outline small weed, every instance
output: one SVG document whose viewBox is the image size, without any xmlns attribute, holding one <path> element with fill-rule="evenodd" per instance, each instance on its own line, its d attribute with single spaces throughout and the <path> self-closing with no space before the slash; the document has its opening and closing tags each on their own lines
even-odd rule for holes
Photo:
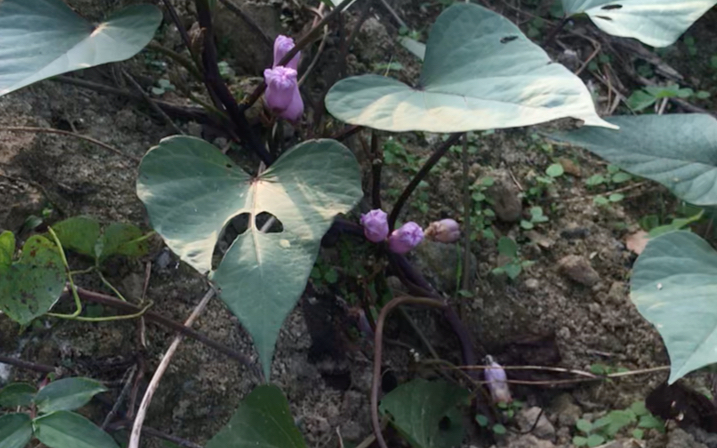
<svg viewBox="0 0 717 448">
<path fill-rule="evenodd" d="M 167 92 L 176 90 L 175 86 L 167 79 L 159 79 L 157 82 L 157 87 L 152 87 L 151 91 L 155 96 L 160 96 Z"/>
<path fill-rule="evenodd" d="M 495 235 L 492 229 L 492 224 L 495 218 L 495 212 L 491 209 L 492 201 L 484 192 L 495 183 L 493 177 L 483 177 L 477 181 L 470 187 L 473 206 L 473 212 L 471 218 L 471 223 L 473 230 L 471 234 L 471 240 L 477 240 L 481 238 L 495 239 Z"/>
<path fill-rule="evenodd" d="M 633 403 L 630 407 L 623 410 L 613 410 L 604 416 L 592 422 L 584 419 L 581 419 L 576 422 L 576 427 L 578 434 L 573 437 L 573 445 L 580 447 L 595 447 L 601 445 L 607 441 L 614 439 L 617 434 L 624 429 L 632 429 L 631 434 L 634 439 L 642 439 L 644 436 L 644 431 L 648 429 L 655 429 L 664 433 L 664 422 L 658 418 L 654 416 L 647 410 L 643 401 L 638 401 Z"/>
<path fill-rule="evenodd" d="M 519 254 L 519 248 L 517 243 L 512 238 L 506 237 L 501 237 L 498 242 L 498 253 L 509 260 L 506 263 L 493 269 L 492 272 L 495 275 L 499 275 L 505 273 L 509 278 L 513 280 L 518 277 L 523 270 L 524 269 L 534 264 L 534 262 L 529 260 L 522 260 Z"/>
<path fill-rule="evenodd" d="M 539 206 L 534 206 L 530 208 L 531 219 L 529 220 L 522 219 L 520 224 L 522 228 L 526 230 L 530 230 L 534 228 L 536 224 L 544 223 L 549 221 L 549 218 L 543 214 L 543 209 Z"/>
</svg>

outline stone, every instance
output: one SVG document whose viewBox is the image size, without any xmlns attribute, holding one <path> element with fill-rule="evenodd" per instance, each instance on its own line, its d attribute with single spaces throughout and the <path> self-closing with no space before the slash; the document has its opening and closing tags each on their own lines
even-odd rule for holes
<svg viewBox="0 0 717 448">
<path fill-rule="evenodd" d="M 416 266 L 419 271 L 441 291 L 451 294 L 456 293 L 456 287 L 460 280 L 457 277 L 459 265 L 462 263 L 462 248 L 454 244 L 448 244 L 425 240 L 415 248 L 413 252 L 417 262 Z M 470 261 L 469 272 L 475 272 L 477 268 L 477 261 L 475 256 L 471 252 Z"/>
<path fill-rule="evenodd" d="M 582 410 L 574 401 L 572 395 L 565 393 L 555 398 L 549 408 L 549 412 L 556 417 L 555 418 L 559 426 L 573 427 L 582 414 Z"/>
<path fill-rule="evenodd" d="M 526 432 L 530 431 L 532 435 L 545 440 L 554 440 L 556 435 L 555 429 L 552 423 L 547 418 L 541 408 L 536 406 L 521 410 L 518 414 L 516 420 L 521 432 Z"/>
<path fill-rule="evenodd" d="M 511 438 L 508 442 L 506 446 L 513 448 L 555 448 L 555 445 L 551 442 L 547 440 L 541 440 L 530 433 L 516 438 Z"/>
<path fill-rule="evenodd" d="M 666 448 L 707 448 L 707 446 L 703 444 L 696 441 L 694 437 L 690 434 L 679 428 L 674 428 L 668 435 L 668 440 Z"/>
<path fill-rule="evenodd" d="M 591 287 L 600 281 L 600 276 L 593 268 L 588 260 L 584 257 L 577 255 L 569 255 L 562 258 L 558 263 L 559 271 L 566 277 L 575 282 L 586 286 Z"/>
<path fill-rule="evenodd" d="M 518 187 L 516 186 L 509 173 L 505 170 L 495 170 L 487 176 L 494 178 L 494 184 L 486 190 L 485 195 L 494 201 L 492 207 L 498 219 L 504 222 L 510 223 L 519 221 L 522 215 L 522 201 Z"/>
</svg>

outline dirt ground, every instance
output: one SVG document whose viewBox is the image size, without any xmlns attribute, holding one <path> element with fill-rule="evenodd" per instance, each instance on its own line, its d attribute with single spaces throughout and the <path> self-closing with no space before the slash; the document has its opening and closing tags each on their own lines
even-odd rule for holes
<svg viewBox="0 0 717 448">
<path fill-rule="evenodd" d="M 678 204 L 659 186 L 636 179 L 627 184 L 589 189 L 584 180 L 607 170 L 606 164 L 584 151 L 546 144 L 534 135 L 551 126 L 478 135 L 471 143 L 469 182 L 489 177 L 501 180 L 491 193 L 517 208 L 517 218 L 495 220 L 491 228 L 497 237 L 510 236 L 519 243 L 521 258 L 535 262 L 514 280 L 490 272 L 503 263 L 494 240 L 482 238 L 472 243 L 471 290 L 457 295 L 454 281 L 458 267 L 456 247 L 430 243 L 411 257 L 447 297 L 470 330 L 478 354 L 491 354 L 504 365 L 543 365 L 588 371 L 595 365 L 634 370 L 669 364 L 660 336 L 639 314 L 628 298 L 629 273 L 636 256 L 626 248 L 625 238 L 640 229 L 639 219 L 657 211 L 667 220 Z M 0 228 L 19 232 L 30 216 L 42 217 L 47 224 L 75 215 L 91 215 L 104 222 L 130 222 L 150 231 L 144 208 L 135 195 L 136 159 L 174 130 L 142 103 L 54 81 L 45 81 L 0 98 L 0 126 L 52 127 L 88 135 L 119 150 L 122 155 L 71 137 L 37 133 L 0 131 Z M 311 447 L 323 447 L 354 446 L 370 435 L 369 402 L 372 344 L 342 324 L 342 304 L 356 283 L 347 273 L 358 267 L 345 264 L 340 243 L 323 251 L 320 263 L 339 269 L 344 287 L 312 280 L 315 294 L 307 294 L 283 325 L 276 350 L 271 380 L 287 394 L 297 424 Z M 112 385 L 112 393 L 88 407 L 88 414 L 101 421 L 123 386 L 123 379 L 140 354 L 147 367 L 143 388 L 174 335 L 169 329 L 146 323 L 146 347 L 141 347 L 137 322 L 82 323 L 45 318 L 24 330 L 0 315 L 0 352 L 44 364 L 60 366 L 68 373 L 96 378 Z M 226 423 L 242 398 L 258 383 L 248 368 L 189 338 L 183 342 L 161 384 L 149 411 L 146 425 L 202 445 Z M 569 447 L 578 417 L 593 419 L 643 399 L 667 377 L 666 372 L 605 382 L 513 387 L 513 396 L 526 404 L 516 418 L 504 422 L 512 431 L 500 436 L 481 429 L 470 418 L 465 447 Z M 205 280 L 166 251 L 155 236 L 149 256 L 139 260 L 113 260 L 105 274 L 129 299 L 142 296 L 148 262 L 152 266 L 146 296 L 154 302 L 153 310 L 177 321 L 184 321 L 205 291 Z M 402 69 L 391 74 L 407 81 L 416 77 L 420 65 L 394 41 L 399 27 L 385 8 L 376 7 L 362 28 L 350 53 L 347 74 L 378 72 L 382 63 L 401 62 Z M 460 153 L 453 153 L 430 175 L 403 217 L 424 224 L 449 216 L 463 222 L 463 177 Z M 194 327 L 213 339 L 256 359 L 249 337 L 220 301 L 214 299 Z M 387 335 L 419 348 L 416 356 L 400 345 L 387 344 L 383 367 L 402 382 L 428 371 L 415 359 L 429 357 L 410 328 L 394 320 Z M 310 14 L 292 2 L 270 1 L 246 7 L 274 36 L 279 32 L 298 35 Z M 639 446 L 661 448 L 717 446 L 698 433 L 687 433 L 672 424 L 666 435 L 647 429 L 644 441 L 631 440 L 630 431 L 621 432 L 612 448 Z M 460 346 L 439 314 L 420 310 L 408 311 L 441 357 L 460 364 Z M 237 72 L 236 86 L 261 72 L 263 54 L 250 57 L 232 45 L 243 33 L 221 35 L 226 45 L 223 56 Z M 314 97 L 325 87 L 340 53 L 338 36 L 331 34 L 314 76 L 304 91 Z M 397 4 L 396 11 L 412 28 L 424 31 L 442 6 L 414 1 Z M 151 53 L 119 65 L 131 73 L 148 89 L 154 79 L 170 76 Z M 384 176 L 383 202 L 390 204 L 410 176 L 405 161 L 387 165 Z M 706 54 L 717 40 L 714 10 L 690 34 Z M 408 153 L 425 158 L 437 136 L 416 133 L 397 136 Z M 555 160 L 569 167 L 542 196 L 531 196 L 528 191 Z M 80 74 L 81 78 L 131 90 L 114 68 L 102 67 Z M 227 140 L 195 122 L 175 121 L 185 133 L 206 138 L 221 147 Z M 22 379 L 36 381 L 37 374 L 0 365 L 0 384 Z M 541 206 L 549 220 L 528 231 L 519 225 L 533 206 Z M 689 81 L 702 89 L 713 88 L 715 73 L 702 64 Z M 604 206 L 594 204 L 594 196 L 624 187 L 625 200 Z M 545 416 L 532 434 L 520 434 L 533 406 L 544 410 Z M 81 287 L 110 293 L 94 276 L 78 276 Z M 88 17 L 97 17 L 100 7 L 94 2 L 71 2 Z M 169 25 L 164 25 L 158 40 L 175 47 L 180 41 Z M 688 66 L 677 51 L 664 55 L 678 69 Z M 698 373 L 689 382 L 700 389 L 709 383 L 707 374 Z M 514 21 L 517 13 L 503 3 L 493 6 Z M 359 139 L 346 141 L 365 164 Z M 535 373 L 523 378 L 550 380 L 566 376 Z M 172 446 L 152 438 L 144 438 L 143 447 Z M 360 14 L 354 10 L 346 20 L 348 30 Z M 179 94 L 168 92 L 161 99 L 180 101 Z M 72 267 L 83 268 L 85 261 L 71 257 Z M 349 250 L 367 250 L 354 240 Z M 401 289 L 391 277 L 388 285 Z"/>
</svg>

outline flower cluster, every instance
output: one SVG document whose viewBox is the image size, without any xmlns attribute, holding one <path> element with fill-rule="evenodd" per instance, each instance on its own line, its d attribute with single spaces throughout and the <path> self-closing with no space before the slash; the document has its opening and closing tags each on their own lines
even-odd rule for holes
<svg viewBox="0 0 717 448">
<path fill-rule="evenodd" d="M 457 241 L 460 236 L 460 230 L 457 222 L 451 219 L 445 219 L 430 224 L 425 233 L 421 227 L 414 222 L 408 222 L 389 234 L 388 215 L 380 209 L 376 209 L 361 215 L 361 223 L 364 228 L 364 235 L 370 242 L 380 243 L 386 240 L 390 251 L 400 254 L 405 254 L 417 246 L 425 237 L 435 241 L 450 243 Z"/>
<path fill-rule="evenodd" d="M 283 57 L 294 47 L 294 40 L 285 36 L 279 35 L 274 42 L 274 55 L 273 68 L 264 70 L 264 77 L 266 85 L 265 100 L 268 107 L 279 116 L 290 121 L 297 121 L 303 113 L 304 105 L 298 88 L 298 65 L 300 57 L 300 51 L 284 66 L 278 65 Z"/>
</svg>

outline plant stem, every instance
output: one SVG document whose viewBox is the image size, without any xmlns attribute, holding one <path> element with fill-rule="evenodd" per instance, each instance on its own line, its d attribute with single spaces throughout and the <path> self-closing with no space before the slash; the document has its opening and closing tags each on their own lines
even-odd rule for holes
<svg viewBox="0 0 717 448">
<path fill-rule="evenodd" d="M 380 448 L 388 448 L 382 434 L 378 411 L 378 397 L 381 374 L 382 354 L 383 332 L 385 321 L 389 312 L 398 306 L 407 303 L 432 307 L 443 308 L 447 307 L 445 303 L 431 298 L 424 298 L 404 296 L 395 298 L 382 307 L 376 324 L 375 335 L 374 360 L 371 393 L 371 415 L 373 430 Z"/>
<path fill-rule="evenodd" d="M 204 71 L 204 79 L 207 89 L 216 95 L 226 110 L 236 129 L 237 133 L 244 143 L 269 167 L 274 159 L 254 133 L 245 115 L 244 110 L 240 108 L 231 92 L 222 79 L 219 70 L 211 16 L 211 9 L 207 0 L 195 0 L 200 25 L 204 31 L 202 60 Z"/>
<path fill-rule="evenodd" d="M 47 365 L 35 363 L 4 355 L 0 355 L 0 363 L 5 364 L 11 365 L 16 367 L 34 371 L 42 373 L 52 373 L 57 370 L 55 367 Z"/>
<path fill-rule="evenodd" d="M 154 394 L 158 387 L 162 377 L 169 365 L 172 358 L 183 338 L 183 334 L 177 334 L 169 348 L 163 357 L 150 382 L 141 403 L 134 421 L 128 448 L 139 448 L 139 443 L 142 431 L 143 423 L 149 406 L 152 400 Z M 184 327 L 191 327 L 215 294 L 214 288 L 210 288 L 184 323 Z"/>
<path fill-rule="evenodd" d="M 389 218 L 389 227 L 391 231 L 394 229 L 396 221 L 405 203 L 418 185 L 445 154 L 461 137 L 463 133 L 454 133 L 447 140 L 438 145 L 434 152 L 424 164 L 419 171 L 405 188 L 398 199 L 391 212 Z"/>
<path fill-rule="evenodd" d="M 470 257 L 471 225 L 472 202 L 470 193 L 469 172 L 468 147 L 468 135 L 464 133 L 463 138 L 462 158 L 463 178 L 463 205 L 464 209 L 463 226 L 463 254 L 462 270 L 461 289 L 467 291 L 470 286 L 472 273 L 470 267 Z"/>
<path fill-rule="evenodd" d="M 566 16 L 555 26 L 544 40 L 542 45 L 545 46 L 549 45 L 565 26 L 569 22 L 570 17 Z"/>
<path fill-rule="evenodd" d="M 372 131 L 371 135 L 370 152 L 372 171 L 372 205 L 374 209 L 380 209 L 382 205 L 381 196 L 381 179 L 382 169 L 384 162 L 383 149 L 378 142 L 379 138 L 376 132 Z"/>
</svg>

